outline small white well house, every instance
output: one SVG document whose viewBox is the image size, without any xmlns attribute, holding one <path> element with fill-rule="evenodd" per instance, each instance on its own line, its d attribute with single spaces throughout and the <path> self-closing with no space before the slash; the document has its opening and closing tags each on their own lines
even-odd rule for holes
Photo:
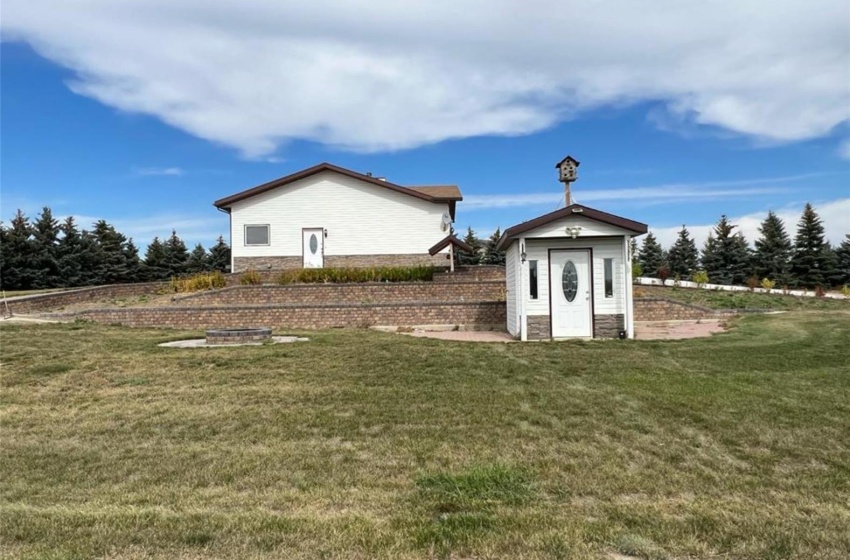
<svg viewBox="0 0 850 560">
<path fill-rule="evenodd" d="M 647 225 L 581 205 L 568 203 L 567 207 L 506 229 L 499 242 L 499 248 L 506 251 L 507 313 L 507 329 L 512 335 L 524 340 L 634 337 L 634 328 L 630 246 L 631 238 L 647 233 Z M 569 183 L 576 178 L 574 172 L 565 183 L 569 202 Z"/>
</svg>

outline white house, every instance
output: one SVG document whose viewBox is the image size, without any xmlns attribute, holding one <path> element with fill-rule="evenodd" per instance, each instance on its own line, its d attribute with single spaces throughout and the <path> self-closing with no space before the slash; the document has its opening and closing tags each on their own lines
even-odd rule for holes
<svg viewBox="0 0 850 560">
<path fill-rule="evenodd" d="M 403 186 L 326 163 L 315 166 L 218 200 L 213 204 L 220 210 L 229 213 L 233 271 L 324 267 L 432 264 L 438 266 L 449 266 L 448 256 L 456 239 L 450 235 L 456 204 L 463 197 L 455 185 L 423 186 Z"/>
<path fill-rule="evenodd" d="M 524 340 L 575 338 L 633 338 L 634 332 L 630 240 L 647 232 L 647 225 L 577 204 L 570 204 L 570 183 L 575 180 L 576 160 L 568 157 L 558 164 L 565 187 L 567 207 L 506 229 L 496 246 L 506 251 L 507 311 L 507 328 L 512 335 Z"/>
</svg>

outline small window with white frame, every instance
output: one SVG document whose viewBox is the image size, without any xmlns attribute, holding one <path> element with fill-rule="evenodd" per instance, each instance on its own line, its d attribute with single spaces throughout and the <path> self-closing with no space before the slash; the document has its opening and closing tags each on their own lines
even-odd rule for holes
<svg viewBox="0 0 850 560">
<path fill-rule="evenodd" d="M 267 223 L 263 225 L 244 225 L 244 231 L 245 235 L 244 240 L 246 246 L 268 246 L 270 243 L 270 227 Z"/>
</svg>

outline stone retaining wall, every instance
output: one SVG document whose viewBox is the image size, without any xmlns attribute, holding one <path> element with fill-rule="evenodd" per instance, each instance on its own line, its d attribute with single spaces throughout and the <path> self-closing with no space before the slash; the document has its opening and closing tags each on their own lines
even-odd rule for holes
<svg viewBox="0 0 850 560">
<path fill-rule="evenodd" d="M 118 324 L 133 327 L 165 327 L 189 329 L 253 327 L 264 327 L 298 329 L 318 329 L 344 327 L 358 327 L 363 328 L 375 325 L 411 326 L 429 324 L 451 324 L 477 326 L 484 328 L 504 328 L 506 320 L 504 302 L 463 302 L 445 303 L 415 302 L 417 303 L 354 305 L 278 305 L 211 307 L 121 308 L 84 310 L 74 313 L 56 314 L 57 317 L 77 318 L 110 324 Z"/>
<path fill-rule="evenodd" d="M 438 272 L 434 274 L 434 282 L 479 281 L 498 281 L 505 282 L 506 275 L 504 266 L 494 265 L 477 265 L 473 266 L 465 266 L 457 268 L 454 272 Z"/>
<path fill-rule="evenodd" d="M 167 286 L 169 282 L 152 282 L 148 283 L 120 284 L 80 288 L 64 291 L 9 298 L 7 302 L 10 310 L 14 314 L 26 314 L 61 308 L 69 305 L 110 298 L 121 298 L 155 294 Z"/>
<path fill-rule="evenodd" d="M 327 304 L 367 304 L 423 302 L 505 301 L 505 284 L 500 281 L 467 282 L 450 283 L 417 282 L 377 283 L 311 284 L 235 286 L 218 290 L 175 297 L 175 304 L 197 306 L 234 306 L 266 304 L 299 304 L 304 305 Z"/>
<path fill-rule="evenodd" d="M 436 267 L 447 267 L 449 263 L 445 253 L 432 256 L 427 253 L 417 254 L 359 255 L 324 255 L 324 266 L 328 268 L 339 267 L 356 267 L 405 266 L 432 265 Z M 299 269 L 303 267 L 303 258 L 300 254 L 296 256 L 247 257 L 234 257 L 234 272 L 238 273 L 249 269 L 278 271 L 289 269 Z"/>
<path fill-rule="evenodd" d="M 635 321 L 693 320 L 713 318 L 723 315 L 735 314 L 733 312 L 716 310 L 663 298 L 634 298 L 634 307 Z"/>
</svg>

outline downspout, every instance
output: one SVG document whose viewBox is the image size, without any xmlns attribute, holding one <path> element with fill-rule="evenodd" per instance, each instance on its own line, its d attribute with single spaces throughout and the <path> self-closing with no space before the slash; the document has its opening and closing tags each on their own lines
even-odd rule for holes
<svg viewBox="0 0 850 560">
<path fill-rule="evenodd" d="M 225 208 L 215 207 L 219 211 L 228 214 L 229 220 L 229 246 L 231 253 L 230 273 L 234 273 L 234 269 L 235 261 L 232 238 L 233 240 L 232 231 L 232 215 L 229 208 Z"/>
<path fill-rule="evenodd" d="M 527 258 L 523 261 L 522 254 L 524 251 L 527 255 L 526 241 L 525 236 L 519 239 L 518 251 L 519 271 L 519 278 L 517 279 L 518 291 L 517 297 L 519 301 L 520 315 L 520 341 L 528 341 L 528 335 L 525 294 L 526 294 L 525 283 L 527 264 Z"/>
<path fill-rule="evenodd" d="M 632 269 L 630 245 L 630 235 L 623 236 L 624 241 L 623 245 L 624 259 L 626 270 L 624 275 L 625 281 L 625 290 L 626 298 L 625 313 L 627 338 L 634 339 L 634 317 L 633 294 L 633 286 Z"/>
</svg>

